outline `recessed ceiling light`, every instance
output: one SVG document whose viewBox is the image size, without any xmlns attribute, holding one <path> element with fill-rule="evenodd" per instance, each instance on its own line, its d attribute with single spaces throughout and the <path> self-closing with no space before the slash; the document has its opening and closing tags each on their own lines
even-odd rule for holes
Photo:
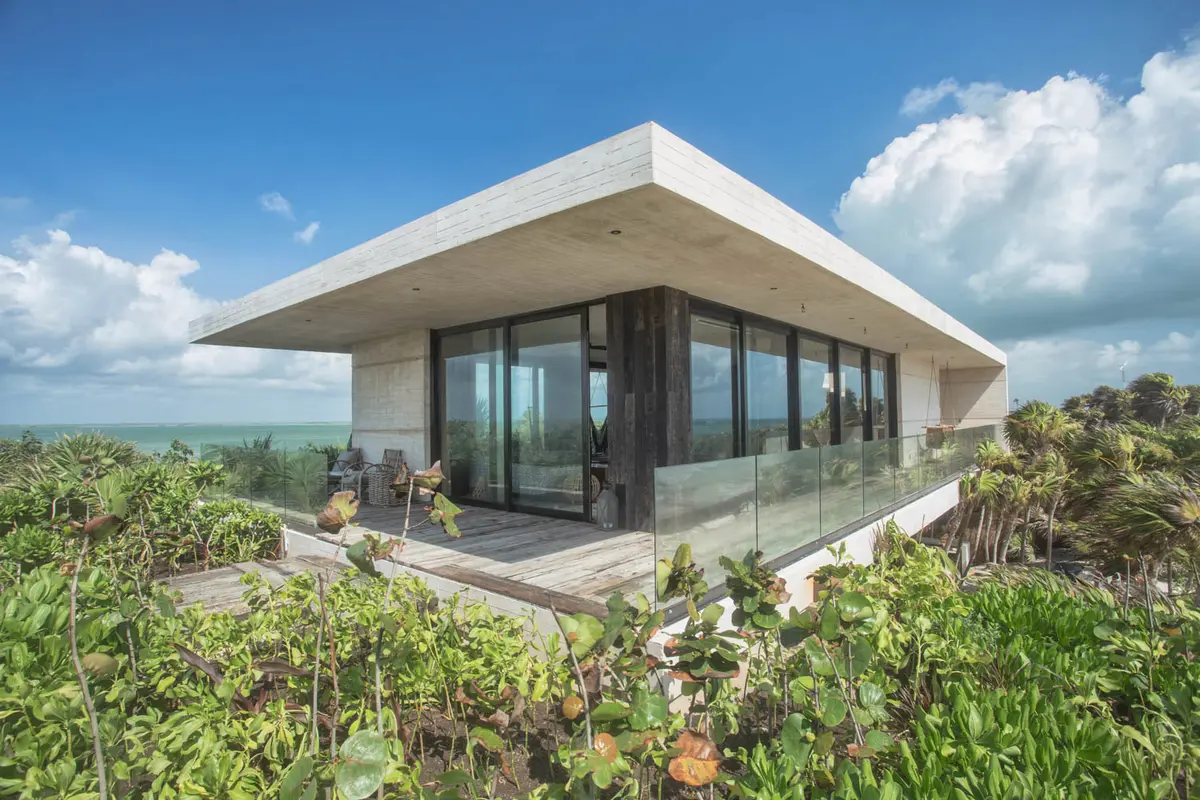
<svg viewBox="0 0 1200 800">
<path fill-rule="evenodd" d="M 418 287 L 412 287 L 411 290 L 415 292 L 418 291 L 420 291 L 420 288 Z"/>
<path fill-rule="evenodd" d="M 848 317 L 848 319 L 852 321 L 856 319 L 853 317 Z"/>
<path fill-rule="evenodd" d="M 619 229 L 612 229 L 614 230 L 610 230 L 610 234 L 615 235 L 619 235 L 623 232 Z"/>
<path fill-rule="evenodd" d="M 312 321 L 312 319 L 305 319 L 306 324 L 307 323 L 311 323 Z"/>
<path fill-rule="evenodd" d="M 777 291 L 778 287 L 769 287 L 770 289 L 770 291 Z"/>
</svg>

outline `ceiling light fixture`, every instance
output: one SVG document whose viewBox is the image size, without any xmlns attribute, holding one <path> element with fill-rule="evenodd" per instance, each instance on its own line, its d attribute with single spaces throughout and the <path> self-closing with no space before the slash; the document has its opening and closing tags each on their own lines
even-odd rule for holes
<svg viewBox="0 0 1200 800">
<path fill-rule="evenodd" d="M 610 230 L 610 234 L 613 235 L 619 235 L 623 232 L 619 229 L 612 229 L 614 230 Z"/>
</svg>

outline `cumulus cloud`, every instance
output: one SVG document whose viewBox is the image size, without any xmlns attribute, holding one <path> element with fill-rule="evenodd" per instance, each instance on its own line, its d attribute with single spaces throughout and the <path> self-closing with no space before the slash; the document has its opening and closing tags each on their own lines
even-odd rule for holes
<svg viewBox="0 0 1200 800">
<path fill-rule="evenodd" d="M 347 356 L 189 345 L 186 328 L 190 319 L 217 309 L 221 303 L 201 295 L 187 283 L 200 264 L 185 255 L 164 249 L 143 265 L 127 261 L 96 248 L 77 245 L 65 231 L 53 230 L 42 240 L 18 239 L 12 256 L 0 255 L 0 389 L 19 392 L 74 390 L 85 394 L 144 389 L 170 393 L 226 388 L 244 392 L 267 390 L 347 392 L 350 382 Z"/>
<path fill-rule="evenodd" d="M 991 338 L 1059 335 L 1076 328 L 1110 322 L 1194 317 L 1200 288 L 1200 41 L 1174 51 L 1157 53 L 1143 66 L 1140 90 L 1126 99 L 1113 95 L 1102 81 L 1073 74 L 1053 77 L 1035 91 L 1003 90 L 994 84 L 970 84 L 964 89 L 953 79 L 909 93 L 903 110 L 919 114 L 952 97 L 958 111 L 897 138 L 875 157 L 842 197 L 834 217 L 846 240 Z"/>
<path fill-rule="evenodd" d="M 293 232 L 293 239 L 306 245 L 310 245 L 319 229 L 320 225 L 319 221 L 310 222 L 304 229 Z"/>
<path fill-rule="evenodd" d="M 277 214 L 289 220 L 294 220 L 294 215 L 292 206 L 289 200 L 276 191 L 272 191 L 259 196 L 259 203 L 261 208 L 265 211 Z"/>
</svg>

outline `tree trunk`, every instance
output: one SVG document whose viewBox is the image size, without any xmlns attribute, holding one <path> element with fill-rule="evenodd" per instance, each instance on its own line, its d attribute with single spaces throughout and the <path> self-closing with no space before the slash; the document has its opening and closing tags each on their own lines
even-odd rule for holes
<svg viewBox="0 0 1200 800">
<path fill-rule="evenodd" d="M 1052 571 L 1053 567 L 1054 518 L 1058 502 L 1057 497 L 1051 504 L 1048 515 L 1047 522 L 1047 540 L 1046 569 Z"/>
<path fill-rule="evenodd" d="M 1014 510 L 1014 513 L 1009 514 L 1006 519 L 1003 527 L 998 546 L 998 563 L 1007 563 L 1007 554 L 1012 537 L 1014 533 L 1017 522 L 1017 516 Z"/>
<path fill-rule="evenodd" d="M 979 522 L 976 530 L 974 540 L 972 544 L 972 562 L 979 551 L 982 540 L 985 521 L 987 514 L 987 509 L 986 505 L 981 505 Z"/>
</svg>

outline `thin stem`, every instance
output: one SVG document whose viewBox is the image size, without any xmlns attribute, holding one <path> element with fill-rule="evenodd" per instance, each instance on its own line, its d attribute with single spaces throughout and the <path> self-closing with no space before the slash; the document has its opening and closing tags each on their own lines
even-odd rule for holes
<svg viewBox="0 0 1200 800">
<path fill-rule="evenodd" d="M 410 527 L 410 523 L 412 498 L 414 484 L 411 472 L 409 477 L 406 507 L 405 522 L 400 543 L 400 549 L 403 553 Z"/>
<path fill-rule="evenodd" d="M 587 739 L 587 747 L 591 748 L 593 744 L 592 724 L 590 714 L 590 705 L 587 691 L 580 666 L 573 652 L 569 638 L 562 624 L 558 613 L 552 601 L 549 607 L 561 633 L 574 668 L 584 707 Z"/>
<path fill-rule="evenodd" d="M 318 574 L 318 580 L 320 608 L 323 623 L 328 629 L 328 645 L 333 694 L 331 712 L 331 737 L 330 746 L 331 756 L 336 757 L 337 749 L 337 727 L 340 708 L 340 700 L 337 667 L 335 636 L 333 627 L 327 613 L 325 598 L 325 578 L 324 574 Z"/>
<path fill-rule="evenodd" d="M 319 739 L 318 730 L 318 706 L 319 680 L 321 661 L 321 648 L 324 630 L 324 624 L 318 624 L 318 628 L 313 671 L 313 685 L 312 692 L 310 756 L 315 758 L 317 752 Z"/>
<path fill-rule="evenodd" d="M 98 782 L 98 793 L 101 800 L 107 800 L 108 794 L 106 773 L 104 756 L 96 712 L 78 651 L 76 633 L 76 618 L 79 574 L 85 561 L 90 539 L 85 535 L 82 540 L 81 550 L 73 573 L 69 597 L 69 636 L 72 661 L 81 690 L 90 725 Z"/>
<path fill-rule="evenodd" d="M 833 657 L 824 641 L 821 641 L 822 649 L 829 660 L 834 672 L 836 682 L 846 704 L 848 712 L 853 711 L 853 705 L 841 677 L 836 665 L 836 661 Z M 861 746 L 864 742 L 862 729 L 851 713 L 851 719 L 855 731 L 856 743 Z"/>
</svg>

